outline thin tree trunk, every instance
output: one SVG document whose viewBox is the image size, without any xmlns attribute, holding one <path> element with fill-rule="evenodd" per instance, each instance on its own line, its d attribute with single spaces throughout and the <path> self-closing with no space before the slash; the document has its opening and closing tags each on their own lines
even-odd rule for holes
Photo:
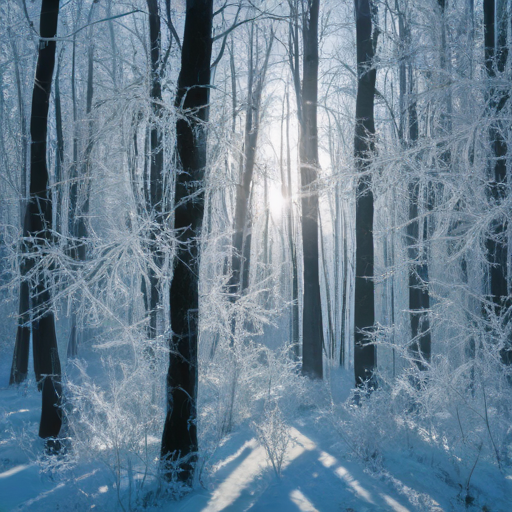
<svg viewBox="0 0 512 512">
<path fill-rule="evenodd" d="M 245 292 L 249 285 L 249 280 L 252 224 L 249 212 L 249 204 L 256 158 L 257 141 L 259 133 L 261 100 L 267 68 L 274 37 L 272 31 L 267 46 L 264 62 L 259 70 L 254 69 L 253 49 L 254 31 L 254 25 L 251 29 L 251 40 L 249 56 L 248 97 L 247 102 L 243 159 L 241 163 L 241 182 L 237 187 L 234 225 L 232 264 L 232 275 L 229 283 L 230 295 L 233 301 Z"/>
<path fill-rule="evenodd" d="M 30 339 L 30 328 L 29 324 L 30 320 L 29 287 L 28 283 L 25 279 L 26 271 L 26 263 L 22 255 L 20 262 L 20 279 L 18 321 L 16 337 L 9 383 L 10 385 L 19 384 L 27 378 L 28 372 L 29 347 Z M 8 27 L 8 33 L 13 53 L 16 82 L 16 86 L 18 101 L 18 108 L 20 119 L 20 125 L 22 136 L 22 162 L 20 186 L 20 214 L 21 228 L 24 229 L 24 216 L 27 205 L 27 140 L 28 136 L 27 131 L 23 98 L 18 54 L 16 44 L 12 38 L 11 30 Z M 27 250 L 25 243 L 21 241 L 20 248 L 23 253 Z"/>
<path fill-rule="evenodd" d="M 147 0 L 149 15 L 150 41 L 151 75 L 151 90 L 150 94 L 152 105 L 152 120 L 150 136 L 150 203 L 152 219 L 155 224 L 151 229 L 150 235 L 153 264 L 149 266 L 148 273 L 150 288 L 149 296 L 150 318 L 149 335 L 150 339 L 155 339 L 157 332 L 158 309 L 160 301 L 160 281 L 153 266 L 161 267 L 162 256 L 157 249 L 157 236 L 162 223 L 163 173 L 163 151 L 161 130 L 158 124 L 161 118 L 162 104 L 162 95 L 160 73 L 161 36 L 160 20 L 157 0 Z"/>
<path fill-rule="evenodd" d="M 287 153 L 286 157 L 287 161 L 287 193 L 286 197 L 287 211 L 288 237 L 291 261 L 292 293 L 292 343 L 294 356 L 298 359 L 300 347 L 299 345 L 300 339 L 300 333 L 299 335 L 300 325 L 298 286 L 297 246 L 296 247 L 294 222 L 292 196 L 291 154 L 290 133 L 290 117 L 289 94 L 286 90 L 286 143 Z"/>
<path fill-rule="evenodd" d="M 373 373 L 376 365 L 376 353 L 375 346 L 371 344 L 370 336 L 374 328 L 375 319 L 374 302 L 374 285 L 373 200 L 373 192 L 371 186 L 371 177 L 368 173 L 371 159 L 374 151 L 374 107 L 376 71 L 372 66 L 378 32 L 372 26 L 373 4 L 371 0 L 355 0 L 358 85 L 357 89 L 354 152 L 356 166 L 359 176 L 357 184 L 356 215 L 356 254 L 354 359 L 355 382 L 358 387 L 373 377 Z"/>
<path fill-rule="evenodd" d="M 207 133 L 205 124 L 208 118 L 208 109 L 212 39 L 213 0 L 187 0 L 181 67 L 175 106 L 183 109 L 184 118 L 177 120 L 177 151 L 182 167 L 176 178 L 175 201 L 175 228 L 178 241 L 173 278 L 170 291 L 171 325 L 173 334 L 170 343 L 170 357 L 167 378 L 167 411 L 162 438 L 161 455 L 164 462 L 163 466 L 167 477 L 171 477 L 173 462 L 179 461 L 179 471 L 177 478 L 181 481 L 191 483 L 198 449 L 196 417 L 197 383 L 198 377 L 197 368 L 199 285 L 199 240 L 203 218 L 204 200 L 204 179 L 207 151 Z"/>
<path fill-rule="evenodd" d="M 291 299 L 292 299 L 290 320 L 291 352 L 294 359 L 298 359 L 299 341 L 298 288 L 297 279 L 298 281 L 296 258 L 296 250 L 294 238 L 292 194 L 291 171 L 291 162 L 289 132 L 289 102 L 288 89 L 286 88 L 282 107 L 281 130 L 280 161 L 281 187 L 284 204 L 283 211 L 284 229 L 287 233 L 291 273 L 290 279 L 291 283 Z M 286 138 L 286 174 L 284 164 L 284 135 Z M 285 112 L 285 104 L 286 106 L 286 115 Z"/>
<path fill-rule="evenodd" d="M 491 230 L 486 240 L 486 246 L 489 263 L 489 291 L 493 314 L 501 318 L 510 306 L 511 302 L 508 291 L 508 242 L 507 238 L 508 224 L 505 220 L 496 220 L 491 226 Z M 506 5 L 503 0 L 484 0 L 484 29 L 485 63 L 488 78 L 492 81 L 500 74 L 504 72 L 508 55 L 507 40 L 507 21 Z M 488 196 L 494 204 L 499 205 L 507 198 L 507 144 L 503 134 L 503 124 L 494 120 L 489 131 L 489 135 L 491 146 L 492 158 L 489 164 L 490 170 L 490 178 L 488 188 Z M 488 104 L 489 114 L 499 116 L 509 98 L 508 93 L 491 86 L 488 95 Z M 502 361 L 508 365 L 512 364 L 512 353 L 511 344 L 509 339 L 501 351 Z"/>
<path fill-rule="evenodd" d="M 340 346 L 340 366 L 344 366 L 347 367 L 348 360 L 347 353 L 348 343 L 350 343 L 350 338 L 349 333 L 347 333 L 347 316 L 350 310 L 348 303 L 348 298 L 350 295 L 348 289 L 349 284 L 348 275 L 349 271 L 348 262 L 348 253 L 347 226 L 346 217 L 344 214 L 343 219 L 343 261 L 344 269 L 342 289 L 342 301 L 341 322 L 340 331 L 341 335 Z M 350 327 L 350 322 L 348 324 Z"/>
<path fill-rule="evenodd" d="M 56 231 L 60 234 L 62 227 L 62 188 L 64 157 L 64 142 L 62 114 L 62 106 L 60 90 L 60 64 L 64 50 L 62 49 L 59 56 L 55 79 L 55 115 L 57 142 L 57 150 L 55 158 L 55 172 L 54 197 L 53 201 L 57 211 L 55 216 L 56 222 Z"/>
<path fill-rule="evenodd" d="M 327 330 L 327 334 L 329 342 L 328 349 L 324 345 L 324 350 L 330 359 L 334 359 L 335 355 L 335 346 L 333 312 L 333 306 L 331 298 L 331 289 L 328 268 L 325 255 L 324 239 L 321 218 L 319 214 L 319 224 L 320 246 L 321 252 L 322 270 L 324 278 L 326 299 L 326 310 L 328 327 Z"/>
<path fill-rule="evenodd" d="M 261 100 L 269 59 L 274 37 L 272 28 L 270 38 L 267 44 L 265 58 L 261 69 L 256 69 L 253 52 L 254 32 L 254 23 L 251 28 L 251 34 L 249 50 L 249 68 L 244 147 L 244 152 L 240 165 L 240 178 L 241 182 L 237 187 L 235 209 L 233 243 L 231 266 L 232 272 L 229 283 L 230 300 L 233 304 L 249 289 L 251 245 L 252 241 L 252 223 L 250 203 L 252 198 L 253 182 L 253 177 L 256 161 L 256 154 L 260 123 Z M 232 428 L 233 420 L 232 416 L 238 376 L 237 359 L 232 362 L 234 368 L 230 399 L 223 429 L 227 434 Z M 236 318 L 233 317 L 231 325 L 232 338 L 234 343 L 237 327 Z M 258 42 L 255 46 L 258 50 Z"/>
<path fill-rule="evenodd" d="M 93 96 L 94 70 L 94 47 L 91 27 L 89 35 L 87 82 L 86 93 L 87 141 L 79 176 L 77 172 L 79 163 L 75 160 L 74 167 L 75 171 L 73 184 L 71 188 L 73 196 L 73 207 L 70 212 L 70 235 L 74 238 L 73 243 L 72 255 L 76 262 L 85 263 L 87 256 L 87 244 L 86 239 L 88 235 L 87 222 L 89 207 L 91 178 L 90 167 L 90 162 L 93 145 L 93 124 L 91 116 Z M 70 336 L 68 342 L 67 354 L 68 360 L 77 356 L 83 330 L 78 322 L 77 303 L 72 303 Z M 92 23 L 95 3 L 92 3 L 88 17 L 88 24 Z M 78 156 L 78 142 L 76 139 L 74 150 Z M 79 188 L 79 177 L 83 185 Z"/>
<path fill-rule="evenodd" d="M 429 279 L 427 257 L 424 251 L 420 250 L 421 239 L 427 234 L 426 219 L 419 219 L 420 192 L 420 184 L 418 179 L 413 179 L 408 186 L 409 202 L 409 222 L 407 226 L 407 242 L 408 258 L 410 262 L 408 288 L 409 286 L 409 306 L 412 343 L 411 348 L 411 353 L 414 360 L 419 369 L 425 370 L 430 361 L 431 353 L 431 341 L 429 315 L 430 301 L 428 287 Z M 402 54 L 400 64 L 400 122 L 399 137 L 403 145 L 415 146 L 418 139 L 418 122 L 415 102 L 411 99 L 414 93 L 412 64 Z M 399 34 L 402 52 L 406 52 L 411 45 L 410 36 L 410 31 L 406 25 L 405 14 L 399 11 Z M 407 106 L 405 99 L 407 93 L 409 98 L 409 103 Z M 445 30 L 443 26 L 443 35 Z"/>
</svg>

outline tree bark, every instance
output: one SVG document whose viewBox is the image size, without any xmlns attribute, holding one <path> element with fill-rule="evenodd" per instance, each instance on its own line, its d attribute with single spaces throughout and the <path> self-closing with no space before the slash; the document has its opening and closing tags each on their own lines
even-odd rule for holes
<svg viewBox="0 0 512 512">
<path fill-rule="evenodd" d="M 429 278 L 427 256 L 420 248 L 421 239 L 425 240 L 427 233 L 426 219 L 419 220 L 420 186 L 418 179 L 413 179 L 408 186 L 409 202 L 409 222 L 406 230 L 408 257 L 410 262 L 408 283 L 409 291 L 409 305 L 412 342 L 411 353 L 414 360 L 419 369 L 425 370 L 430 361 L 431 355 L 431 344 L 430 325 L 428 313 L 430 306 L 430 298 L 428 288 Z M 402 54 L 400 62 L 400 123 L 399 136 L 403 145 L 414 146 L 417 142 L 419 133 L 416 107 L 416 103 L 411 99 L 414 91 L 412 63 Z M 410 36 L 410 31 L 407 26 L 404 12 L 399 12 L 399 27 L 400 49 L 404 54 L 411 45 Z M 409 104 L 405 103 L 407 93 Z"/>
<path fill-rule="evenodd" d="M 318 227 L 319 205 L 317 182 L 319 165 L 318 152 L 317 110 L 318 96 L 318 36 L 319 0 L 308 0 L 306 11 L 303 16 L 303 76 L 300 100 L 300 143 L 299 147 L 302 205 L 302 227 L 304 270 L 303 336 L 303 349 L 302 374 L 321 379 L 323 375 L 323 332 L 321 299 L 319 277 L 319 231 Z"/>
<path fill-rule="evenodd" d="M 508 242 L 507 238 L 508 224 L 505 220 L 494 220 L 490 227 L 490 232 L 486 240 L 486 246 L 489 264 L 489 291 L 493 314 L 501 318 L 511 304 L 508 289 Z M 491 82 L 500 74 L 504 72 L 508 56 L 507 39 L 507 17 L 505 3 L 501 0 L 484 0 L 484 28 L 485 64 L 487 75 Z M 507 145 L 503 132 L 503 125 L 499 120 L 493 122 L 489 131 L 492 158 L 489 163 L 489 175 L 488 196 L 494 205 L 500 205 L 507 197 Z M 491 116 L 499 116 L 509 98 L 508 93 L 491 85 L 488 95 L 488 109 Z M 501 351 L 502 361 L 507 365 L 512 364 L 512 351 L 509 339 Z"/>
<path fill-rule="evenodd" d="M 51 243 L 52 217 L 51 193 L 49 187 L 49 177 L 46 159 L 48 114 L 52 81 L 55 59 L 56 41 L 39 41 L 39 49 L 33 94 L 30 129 L 31 137 L 30 180 L 30 198 L 25 216 L 25 238 L 31 238 L 31 255 L 27 264 L 33 268 L 45 246 Z M 36 272 L 36 280 L 31 289 L 31 298 L 33 319 L 32 326 L 34 365 L 38 386 L 42 391 L 42 409 L 39 433 L 41 438 L 53 438 L 58 436 L 62 422 L 59 409 L 61 394 L 61 370 L 56 337 L 54 316 L 51 310 L 51 298 L 42 269 Z M 40 27 L 41 38 L 52 38 L 56 36 L 59 10 L 59 0 L 43 0 L 41 8 Z M 57 446 L 48 444 L 50 449 Z"/>
<path fill-rule="evenodd" d="M 163 164 L 164 158 L 162 142 L 162 134 L 159 125 L 162 109 L 162 93 L 160 73 L 161 55 L 161 32 L 160 19 L 157 0 L 147 0 L 149 15 L 151 72 L 151 89 L 150 93 L 152 113 L 153 118 L 150 133 L 150 173 L 149 177 L 150 203 L 150 214 L 154 223 L 151 228 L 150 239 L 150 248 L 155 266 L 160 267 L 162 258 L 157 248 L 157 239 L 162 220 L 163 176 Z M 157 332 L 158 307 L 160 302 L 160 281 L 157 276 L 154 267 L 150 265 L 148 271 L 150 288 L 149 295 L 149 312 L 150 316 L 149 339 L 155 339 Z"/>
<path fill-rule="evenodd" d="M 354 152 L 356 167 L 359 176 L 357 182 L 356 217 L 356 267 L 355 290 L 355 327 L 354 366 L 356 386 L 360 386 L 366 381 L 372 379 L 376 363 L 376 350 L 369 337 L 374 329 L 375 316 L 374 305 L 374 254 L 373 231 L 373 192 L 371 186 L 371 177 L 368 173 L 371 159 L 374 151 L 374 137 L 375 133 L 374 116 L 374 107 L 376 70 L 372 65 L 378 32 L 372 28 L 373 4 L 371 0 L 354 0 L 356 17 L 357 71 L 358 82 L 356 104 Z"/>
<path fill-rule="evenodd" d="M 175 260 L 175 267 L 170 292 L 172 338 L 170 342 L 170 358 L 167 379 L 167 410 L 162 439 L 161 455 L 166 476 L 171 477 L 172 463 L 178 461 L 179 471 L 177 478 L 181 481 L 190 483 L 193 476 L 198 447 L 196 422 L 198 318 L 199 296 L 199 241 L 202 226 L 204 203 L 204 176 L 207 152 L 207 136 L 206 125 L 208 113 L 212 35 L 213 0 L 187 0 L 182 56 L 175 107 L 182 109 L 184 117 L 177 121 L 177 150 L 181 165 L 176 179 L 175 200 L 175 227 L 178 245 Z"/>
</svg>

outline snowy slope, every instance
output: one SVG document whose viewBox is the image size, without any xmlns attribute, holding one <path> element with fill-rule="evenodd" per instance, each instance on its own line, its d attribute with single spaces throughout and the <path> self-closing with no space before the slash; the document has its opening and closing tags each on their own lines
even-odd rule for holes
<svg viewBox="0 0 512 512">
<path fill-rule="evenodd" d="M 472 477 L 472 487 L 475 501 L 467 507 L 460 496 L 460 487 L 447 464 L 444 470 L 438 456 L 422 462 L 416 456 L 407 457 L 402 453 L 384 452 L 379 468 L 370 472 L 369 465 L 360 460 L 320 416 L 318 410 L 305 410 L 288 425 L 289 440 L 279 479 L 270 463 L 265 449 L 258 441 L 253 428 L 247 424 L 222 441 L 210 460 L 206 462 L 200 480 L 192 492 L 177 500 L 161 492 L 156 479 L 148 479 L 144 490 L 137 493 L 132 488 L 132 499 L 128 498 L 128 479 L 123 476 L 118 496 L 113 472 L 100 461 L 85 461 L 68 457 L 58 461 L 42 457 L 43 446 L 37 435 L 40 396 L 37 392 L 3 388 L 0 393 L 0 512 L 35 511 L 39 512 L 101 510 L 153 510 L 189 512 L 251 511 L 305 512 L 438 511 L 474 510 L 500 512 L 512 512 L 512 480 L 492 467 L 477 466 Z"/>
</svg>

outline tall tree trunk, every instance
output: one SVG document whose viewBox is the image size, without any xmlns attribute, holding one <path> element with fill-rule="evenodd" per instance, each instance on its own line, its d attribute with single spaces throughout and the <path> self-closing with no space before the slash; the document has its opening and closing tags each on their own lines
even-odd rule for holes
<svg viewBox="0 0 512 512">
<path fill-rule="evenodd" d="M 161 36 L 160 19 L 157 0 L 147 0 L 149 15 L 151 72 L 151 89 L 150 94 L 152 106 L 152 121 L 150 135 L 150 213 L 155 224 L 151 229 L 150 237 L 151 249 L 154 264 L 149 266 L 148 273 L 150 287 L 149 298 L 150 317 L 149 336 L 152 340 L 156 337 L 157 331 L 158 308 L 160 300 L 160 283 L 153 265 L 160 268 L 162 257 L 157 248 L 157 239 L 162 220 L 163 176 L 163 157 L 162 134 L 159 125 L 162 109 L 162 94 L 160 73 Z"/>
<path fill-rule="evenodd" d="M 249 57 L 248 93 L 246 115 L 243 158 L 241 163 L 240 178 L 241 183 L 238 184 L 237 188 L 234 223 L 232 265 L 232 274 L 229 284 L 231 299 L 235 300 L 246 291 L 249 285 L 249 278 L 252 224 L 249 212 L 249 204 L 256 158 L 256 153 L 260 122 L 260 115 L 261 100 L 269 58 L 273 43 L 274 36 L 272 31 L 268 42 L 264 60 L 261 69 L 255 69 L 253 52 L 254 30 L 254 24 L 251 30 Z"/>
<path fill-rule="evenodd" d="M 409 291 L 409 302 L 411 333 L 413 342 L 411 346 L 411 354 L 418 368 L 424 370 L 430 361 L 431 353 L 431 341 L 429 317 L 430 299 L 428 288 L 429 281 L 427 255 L 420 248 L 421 240 L 425 241 L 427 218 L 419 220 L 420 193 L 421 187 L 418 179 L 413 179 L 408 186 L 409 202 L 409 210 L 407 232 L 408 258 L 410 262 L 408 283 Z M 403 145 L 415 146 L 418 139 L 418 122 L 416 108 L 416 104 L 412 99 L 414 92 L 413 74 L 412 63 L 402 54 L 400 62 L 400 123 L 399 136 Z M 410 32 L 404 12 L 399 12 L 399 32 L 401 52 L 406 53 L 411 44 Z M 406 93 L 410 103 L 406 105 Z"/>
<path fill-rule="evenodd" d="M 237 187 L 234 222 L 233 247 L 232 251 L 231 268 L 232 272 L 229 283 L 230 300 L 233 304 L 245 293 L 249 287 L 252 232 L 252 220 L 250 212 L 250 203 L 253 186 L 253 176 L 256 163 L 256 154 L 260 123 L 261 100 L 267 68 L 274 37 L 272 28 L 266 51 L 264 61 L 260 69 L 256 69 L 253 48 L 255 24 L 251 28 L 251 33 L 249 51 L 249 67 L 247 100 L 243 155 L 240 164 L 240 182 Z M 237 363 L 235 359 L 232 364 L 234 369 L 231 387 L 231 395 L 223 428 L 224 432 L 230 432 L 233 420 L 232 416 L 238 376 Z M 236 318 L 233 317 L 231 327 L 232 335 L 234 341 L 236 333 Z M 255 49 L 259 50 L 257 42 Z"/>
<path fill-rule="evenodd" d="M 29 283 L 25 280 L 26 270 L 26 263 L 22 257 L 20 263 L 20 272 L 19 309 L 15 345 L 9 383 L 10 385 L 19 384 L 27 378 L 28 372 L 29 349 L 30 339 L 30 314 Z M 27 131 L 23 98 L 22 85 L 17 47 L 9 26 L 8 33 L 13 53 L 19 114 L 20 118 L 20 125 L 22 136 L 22 167 L 20 173 L 21 177 L 20 184 L 20 212 L 21 228 L 24 229 L 24 216 L 27 205 L 27 142 L 28 136 Z M 24 242 L 21 242 L 20 247 L 21 251 L 25 252 L 27 248 Z"/>
<path fill-rule="evenodd" d="M 59 55 L 55 79 L 55 117 L 57 141 L 57 148 L 55 158 L 55 178 L 53 202 L 57 211 L 55 216 L 56 222 L 56 231 L 60 234 L 62 227 L 62 188 L 64 160 L 64 140 L 62 114 L 62 104 L 60 90 L 60 65 L 63 53 L 63 48 Z"/>
<path fill-rule="evenodd" d="M 56 42 L 40 39 L 39 49 L 33 93 L 30 129 L 31 137 L 30 180 L 30 198 L 25 216 L 25 237 L 32 237 L 34 241 L 30 248 L 34 254 L 28 260 L 28 265 L 32 267 L 37 263 L 38 253 L 51 243 L 52 217 L 51 193 L 49 187 L 49 177 L 46 159 L 48 114 L 52 81 L 55 59 Z M 56 337 L 54 316 L 51 310 L 51 298 L 44 274 L 41 268 L 37 273 L 35 283 L 31 291 L 32 310 L 34 318 L 32 322 L 34 365 L 38 386 L 42 391 L 42 411 L 39 432 L 41 438 L 52 438 L 58 436 L 62 423 L 59 409 L 61 390 L 61 370 Z M 59 10 L 59 0 L 43 0 L 41 8 L 40 27 L 41 38 L 52 38 L 56 36 Z"/>
<path fill-rule="evenodd" d="M 356 258 L 354 340 L 354 360 L 355 382 L 357 386 L 372 378 L 376 362 L 376 351 L 369 338 L 374 328 L 375 317 L 374 304 L 374 282 L 373 203 L 373 192 L 371 186 L 371 176 L 367 174 L 374 149 L 374 108 L 376 69 L 372 67 L 378 32 L 372 26 L 373 4 L 371 0 L 354 0 L 355 4 L 356 23 L 357 69 L 358 84 L 357 89 L 354 152 L 356 168 L 359 174 L 357 185 L 356 214 Z"/>
<path fill-rule="evenodd" d="M 318 96 L 318 34 L 319 0 L 308 0 L 306 11 L 303 16 L 303 75 L 301 95 L 300 142 L 299 148 L 302 202 L 302 227 L 304 270 L 303 335 L 303 352 L 302 373 L 313 378 L 323 378 L 323 332 L 321 299 L 319 277 L 319 231 L 318 227 L 319 205 L 317 182 L 319 165 L 318 152 L 317 110 Z"/>
<path fill-rule="evenodd" d="M 288 88 L 286 88 L 283 100 L 281 127 L 281 144 L 280 165 L 282 189 L 282 195 L 284 199 L 284 205 L 283 212 L 285 229 L 287 233 L 288 244 L 288 248 L 290 256 L 291 278 L 291 297 L 292 301 L 291 308 L 290 328 L 291 340 L 291 353 L 293 358 L 298 360 L 299 354 L 299 315 L 298 292 L 298 273 L 297 268 L 296 245 L 294 238 L 293 208 L 292 199 L 291 160 L 290 135 L 290 118 L 289 97 Z M 284 164 L 284 134 L 286 138 L 286 174 Z M 286 115 L 285 112 L 285 103 L 286 105 Z M 285 131 L 283 126 L 285 122 Z"/>
<path fill-rule="evenodd" d="M 490 232 L 486 240 L 489 265 L 489 291 L 493 313 L 501 318 L 510 305 L 511 301 L 508 292 L 508 242 L 507 237 L 508 225 L 506 220 L 499 219 L 494 221 L 490 227 Z M 502 0 L 484 0 L 484 29 L 485 63 L 487 75 L 491 82 L 500 74 L 504 72 L 508 55 L 507 40 L 507 22 L 506 3 Z M 489 131 L 492 155 L 489 175 L 488 196 L 494 204 L 499 205 L 506 199 L 507 191 L 507 144 L 503 134 L 504 125 L 499 121 L 494 121 Z M 499 116 L 509 98 L 506 92 L 491 85 L 488 95 L 488 109 L 491 116 Z M 510 340 L 501 351 L 502 361 L 506 364 L 512 364 L 512 352 Z"/>
<path fill-rule="evenodd" d="M 203 190 L 207 151 L 207 133 L 205 124 L 208 118 L 208 110 L 212 37 L 213 0 L 187 0 L 182 56 L 175 106 L 183 109 L 184 118 L 177 120 L 177 150 L 181 165 L 181 170 L 176 177 L 175 202 L 175 227 L 178 244 L 170 293 L 171 325 L 173 334 L 170 343 L 170 358 L 167 379 L 167 412 L 163 431 L 161 453 L 167 475 L 171 477 L 172 463 L 180 459 L 178 480 L 191 483 L 198 449 L 196 417 L 197 381 L 198 308 L 199 304 L 199 241 L 203 219 L 204 199 Z"/>
<path fill-rule="evenodd" d="M 346 215 L 343 215 L 343 234 L 342 238 L 343 242 L 343 261 L 344 269 L 342 285 L 342 293 L 341 302 L 342 306 L 340 331 L 341 335 L 340 344 L 340 366 L 348 367 L 351 341 L 349 332 L 347 332 L 347 325 L 350 329 L 350 321 L 347 322 L 347 318 L 350 313 L 350 306 L 348 302 L 350 296 L 349 289 L 349 281 L 348 277 L 349 273 L 348 254 L 348 244 L 347 235 L 348 233 Z"/>
</svg>

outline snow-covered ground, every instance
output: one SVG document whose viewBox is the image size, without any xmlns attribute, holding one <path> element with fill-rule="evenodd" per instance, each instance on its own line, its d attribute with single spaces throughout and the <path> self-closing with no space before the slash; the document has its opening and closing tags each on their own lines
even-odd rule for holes
<svg viewBox="0 0 512 512">
<path fill-rule="evenodd" d="M 490 463 L 477 463 L 471 475 L 471 495 L 474 501 L 466 504 L 462 487 L 469 477 L 466 470 L 454 471 L 455 465 L 437 453 L 416 451 L 409 456 L 391 446 L 384 446 L 379 463 L 373 465 L 360 459 L 316 408 L 306 408 L 286 424 L 287 447 L 279 478 L 271 465 L 265 449 L 260 443 L 253 427 L 247 424 L 222 440 L 203 470 L 194 490 L 178 500 L 158 492 L 157 480 L 147 485 L 145 492 L 129 501 L 127 479 L 123 477 L 118 497 L 113 470 L 100 461 L 74 462 L 43 457 L 43 444 L 37 437 L 40 401 L 40 395 L 31 388 L 1 388 L 0 393 L 0 512 L 21 511 L 51 512 L 55 511 L 118 510 L 155 510 L 189 512 L 252 511 L 302 512 L 433 511 L 446 511 L 466 510 L 496 512 L 512 512 L 512 476 L 509 468 L 501 472 Z"/>
</svg>

